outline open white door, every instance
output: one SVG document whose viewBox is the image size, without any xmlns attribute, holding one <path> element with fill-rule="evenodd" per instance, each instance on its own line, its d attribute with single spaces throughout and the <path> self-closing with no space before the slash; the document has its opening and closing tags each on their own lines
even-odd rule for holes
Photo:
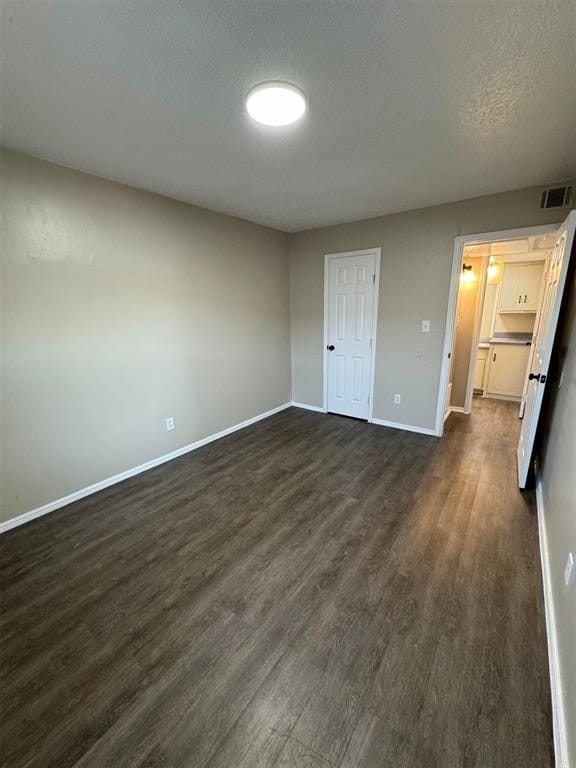
<svg viewBox="0 0 576 768">
<path fill-rule="evenodd" d="M 553 253 L 551 257 L 543 293 L 540 321 L 536 336 L 533 341 L 532 369 L 529 374 L 529 382 L 517 454 L 519 487 L 525 488 L 530 466 L 535 438 L 550 362 L 551 355 L 573 242 L 576 225 L 576 212 L 572 211 L 559 229 Z"/>
</svg>

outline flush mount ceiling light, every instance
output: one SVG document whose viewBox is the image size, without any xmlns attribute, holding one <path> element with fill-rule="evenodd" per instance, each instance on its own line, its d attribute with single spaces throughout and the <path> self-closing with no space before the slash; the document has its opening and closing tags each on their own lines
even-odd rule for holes
<svg viewBox="0 0 576 768">
<path fill-rule="evenodd" d="M 246 107 L 250 116 L 259 123 L 270 126 L 283 126 L 288 125 L 300 119 L 306 110 L 307 105 L 305 96 L 299 88 L 289 83 L 274 81 L 259 84 L 251 89 L 246 98 Z"/>
</svg>

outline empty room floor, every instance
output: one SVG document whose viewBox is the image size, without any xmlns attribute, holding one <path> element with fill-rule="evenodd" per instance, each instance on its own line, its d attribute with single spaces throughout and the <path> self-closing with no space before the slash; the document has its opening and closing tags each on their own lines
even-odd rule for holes
<svg viewBox="0 0 576 768">
<path fill-rule="evenodd" d="M 519 429 L 516 405 L 478 400 L 472 416 L 450 415 L 443 440 L 294 408 L 2 536 L 2 765 L 12 768 L 124 768 L 161 766 L 165 768 L 452 768 L 549 768 L 553 763 L 545 629 L 534 498 L 516 488 L 515 448 Z"/>
</svg>

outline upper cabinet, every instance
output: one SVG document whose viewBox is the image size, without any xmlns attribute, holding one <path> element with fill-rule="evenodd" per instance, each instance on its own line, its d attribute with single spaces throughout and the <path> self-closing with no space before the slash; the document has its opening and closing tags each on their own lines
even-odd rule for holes
<svg viewBox="0 0 576 768">
<path fill-rule="evenodd" d="M 498 309 L 499 312 L 536 312 L 538 308 L 538 303 L 544 267 L 543 261 L 533 263 L 513 263 L 505 264 L 500 293 Z"/>
</svg>

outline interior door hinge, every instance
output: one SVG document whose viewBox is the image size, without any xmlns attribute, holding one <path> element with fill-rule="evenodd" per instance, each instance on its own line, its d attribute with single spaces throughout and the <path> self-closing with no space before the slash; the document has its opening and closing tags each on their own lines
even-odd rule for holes
<svg viewBox="0 0 576 768">
<path fill-rule="evenodd" d="M 370 397 L 369 395 L 367 399 L 368 405 L 370 404 Z"/>
<path fill-rule="evenodd" d="M 372 347 L 373 341 L 373 340 L 374 339 L 370 338 L 370 347 Z"/>
<path fill-rule="evenodd" d="M 373 275 L 373 282 L 375 285 L 375 279 L 376 275 L 374 273 Z"/>
</svg>

